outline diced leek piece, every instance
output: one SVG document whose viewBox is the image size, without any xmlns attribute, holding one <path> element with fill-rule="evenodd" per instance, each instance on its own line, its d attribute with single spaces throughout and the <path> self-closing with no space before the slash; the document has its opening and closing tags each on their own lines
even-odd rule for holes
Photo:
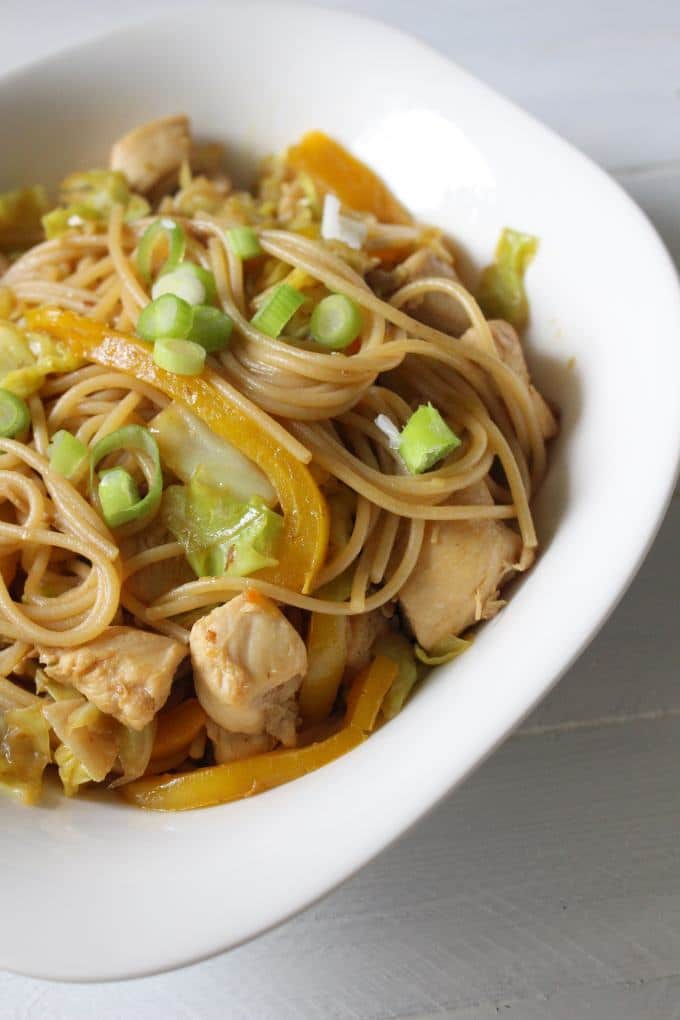
<svg viewBox="0 0 680 1020">
<path fill-rule="evenodd" d="M 411 474 L 419 474 L 429 469 L 460 445 L 460 440 L 445 422 L 437 409 L 428 403 L 419 407 L 411 416 L 401 432 L 398 451 L 407 468 Z"/>
<path fill-rule="evenodd" d="M 176 222 L 169 218 L 163 217 L 149 225 L 139 242 L 136 259 L 138 269 L 145 282 L 150 282 L 154 266 L 154 260 L 160 247 L 163 243 L 167 252 L 165 260 L 159 270 L 159 274 L 168 273 L 175 269 L 184 256 L 186 242 L 183 229 Z"/>
<path fill-rule="evenodd" d="M 97 442 L 91 451 L 90 478 L 91 489 L 95 487 L 94 473 L 97 466 L 109 454 L 122 450 L 126 451 L 137 450 L 145 454 L 151 462 L 152 476 L 146 495 L 124 506 L 122 500 L 127 499 L 125 492 L 126 486 L 128 495 L 131 499 L 132 490 L 122 478 L 118 484 L 122 495 L 121 502 L 117 507 L 113 507 L 107 522 L 110 527 L 118 527 L 132 521 L 149 517 L 158 509 L 162 497 L 163 479 L 158 446 L 155 439 L 148 429 L 137 425 L 127 425 L 115 431 Z M 113 483 L 109 481 L 108 486 L 113 487 Z"/>
<path fill-rule="evenodd" d="M 192 328 L 193 314 L 191 305 L 173 293 L 166 293 L 152 301 L 142 310 L 137 323 L 137 333 L 143 339 L 151 342 L 161 337 L 180 338 L 186 338 Z"/>
<path fill-rule="evenodd" d="M 233 323 L 230 317 L 220 309 L 207 305 L 196 305 L 193 310 L 193 320 L 187 338 L 201 345 L 209 353 L 216 352 L 224 349 L 228 346 L 233 327 Z"/>
<path fill-rule="evenodd" d="M 252 325 L 261 332 L 273 338 L 277 338 L 290 320 L 304 303 L 306 299 L 304 295 L 294 288 L 287 284 L 280 284 L 260 309 L 256 312 L 251 321 Z"/>
<path fill-rule="evenodd" d="M 89 456 L 88 448 L 81 440 L 66 430 L 60 430 L 53 435 L 48 451 L 50 466 L 60 474 L 69 479 L 75 475 Z"/>
<path fill-rule="evenodd" d="M 11 438 L 19 437 L 27 431 L 31 421 L 31 416 L 28 406 L 24 400 L 9 390 L 0 389 L 0 437 Z"/>
<path fill-rule="evenodd" d="M 101 473 L 98 494 L 103 516 L 107 524 L 112 527 L 116 527 L 129 520 L 130 511 L 137 507 L 140 501 L 140 496 L 138 488 L 132 476 L 123 467 L 116 467 Z"/>
<path fill-rule="evenodd" d="M 332 294 L 320 301 L 315 308 L 310 321 L 310 332 L 314 340 L 319 344 L 331 350 L 341 350 L 349 346 L 358 336 L 362 327 L 362 318 L 360 310 L 356 303 L 344 295 L 340 294 Z"/>
<path fill-rule="evenodd" d="M 191 376 L 201 375 L 205 364 L 207 350 L 199 344 L 189 340 L 168 338 L 160 338 L 154 343 L 153 360 L 160 368 L 178 375 Z"/>
<path fill-rule="evenodd" d="M 504 319 L 520 331 L 525 325 L 528 319 L 529 309 L 524 284 L 524 274 L 538 247 L 538 238 L 512 229 L 507 228 L 502 231 L 496 250 L 494 263 L 487 267 L 482 273 L 477 294 L 477 299 L 484 314 L 489 318 Z"/>
<path fill-rule="evenodd" d="M 232 228 L 227 231 L 227 235 L 230 246 L 235 255 L 242 260 L 246 260 L 261 254 L 262 250 L 255 230 L 249 226 L 240 226 Z"/>
</svg>

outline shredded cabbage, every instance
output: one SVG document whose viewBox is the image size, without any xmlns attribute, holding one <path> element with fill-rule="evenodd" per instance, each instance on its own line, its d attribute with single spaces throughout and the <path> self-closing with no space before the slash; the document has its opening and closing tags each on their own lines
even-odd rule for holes
<svg viewBox="0 0 680 1020">
<path fill-rule="evenodd" d="M 66 231 L 83 225 L 88 222 L 97 222 L 107 219 L 114 205 L 118 204 L 124 206 L 124 218 L 128 221 L 147 215 L 150 210 L 148 202 L 140 195 L 131 192 L 124 174 L 119 171 L 98 169 L 69 174 L 62 182 L 60 188 L 61 205 L 42 217 L 42 225 L 48 239 L 58 237 Z"/>
<path fill-rule="evenodd" d="M 120 726 L 116 720 L 106 715 L 80 695 L 69 699 L 65 698 L 43 706 L 44 717 L 62 743 L 55 753 L 55 760 L 59 767 L 59 774 L 67 796 L 74 796 L 83 783 L 91 781 L 101 782 L 112 769 L 118 756 L 120 739 Z"/>
<path fill-rule="evenodd" d="M 525 272 L 538 249 L 538 241 L 536 237 L 507 228 L 501 234 L 496 250 L 494 262 L 483 271 L 478 290 L 477 299 L 485 315 L 489 318 L 502 318 L 520 331 L 525 325 L 528 319 L 529 309 L 523 281 Z"/>
<path fill-rule="evenodd" d="M 0 712 L 0 788 L 25 804 L 35 804 L 41 795 L 43 771 L 50 761 L 50 747 L 49 728 L 43 716 L 41 706 L 37 705 Z"/>
<path fill-rule="evenodd" d="M 228 488 L 232 497 L 238 501 L 245 502 L 255 496 L 271 507 L 276 503 L 276 494 L 265 474 L 252 462 L 226 440 L 218 436 L 199 418 L 180 405 L 171 404 L 149 422 L 149 429 L 157 441 L 162 461 L 181 481 L 188 483 L 200 468 L 202 481 L 215 488 Z"/>
<path fill-rule="evenodd" d="M 460 638 L 453 635 L 439 642 L 428 651 L 417 645 L 415 647 L 415 654 L 418 660 L 424 664 L 430 666 L 434 666 L 446 663 L 452 660 L 467 650 L 473 641 Z"/>
<path fill-rule="evenodd" d="M 198 577 L 228 575 L 245 576 L 265 567 L 276 565 L 277 561 L 273 556 L 283 525 L 283 518 L 273 511 L 258 497 L 254 497 L 246 503 L 240 502 L 228 491 L 205 483 L 200 469 L 186 486 L 169 486 L 164 493 L 161 516 L 166 527 L 183 547 L 188 560 Z"/>
<path fill-rule="evenodd" d="M 382 704 L 382 714 L 385 720 L 389 720 L 395 717 L 401 710 L 418 679 L 418 669 L 414 654 L 414 648 L 404 635 L 396 632 L 391 632 L 378 640 L 374 647 L 374 654 L 388 657 L 398 665 L 398 673 Z"/>
<path fill-rule="evenodd" d="M 26 398 L 41 388 L 48 374 L 71 372 L 83 363 L 70 352 L 67 344 L 41 333 L 24 333 L 11 323 L 0 320 L 0 387 L 8 390 L 20 397 Z"/>
</svg>

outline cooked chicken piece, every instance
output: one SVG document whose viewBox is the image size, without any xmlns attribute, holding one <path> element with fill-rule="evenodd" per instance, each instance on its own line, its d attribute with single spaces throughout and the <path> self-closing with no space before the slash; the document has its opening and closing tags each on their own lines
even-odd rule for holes
<svg viewBox="0 0 680 1020">
<path fill-rule="evenodd" d="M 182 114 L 166 117 L 140 125 L 118 140 L 111 149 L 110 162 L 111 169 L 123 171 L 132 190 L 143 193 L 149 191 L 162 177 L 178 169 L 184 160 L 189 157 L 191 143 L 188 117 Z"/>
<path fill-rule="evenodd" d="M 285 745 L 292 746 L 296 738 L 295 728 L 297 712 L 295 695 L 307 670 L 307 652 L 300 635 L 272 601 L 252 592 L 235 597 L 200 619 L 192 627 L 190 641 L 195 687 L 198 699 L 211 719 L 224 729 L 236 734 L 254 735 L 269 734 Z"/>
<path fill-rule="evenodd" d="M 250 757 L 272 750 L 276 743 L 275 738 L 268 733 L 256 734 L 235 733 L 224 729 L 211 720 L 207 726 L 207 735 L 212 743 L 216 763 L 222 764 Z"/>
<path fill-rule="evenodd" d="M 60 683 L 73 686 L 104 713 L 112 716 L 133 730 L 141 730 L 149 723 L 164 704 L 169 694 L 176 668 L 187 653 L 186 646 L 172 638 L 126 626 L 109 626 L 100 636 L 78 647 L 65 649 L 42 647 L 37 650 L 48 677 Z"/>
<path fill-rule="evenodd" d="M 491 320 L 489 323 L 496 348 L 501 359 L 510 367 L 528 384 L 530 393 L 544 438 L 551 439 L 558 431 L 557 423 L 553 414 L 543 397 L 531 383 L 529 373 L 520 338 L 512 325 L 503 320 Z"/>
<path fill-rule="evenodd" d="M 388 621 L 381 611 L 377 609 L 368 613 L 347 617 L 347 653 L 346 666 L 347 670 L 353 673 L 361 670 L 371 661 L 371 653 L 375 642 L 390 630 Z"/>
<path fill-rule="evenodd" d="M 426 527 L 422 548 L 415 568 L 400 594 L 400 605 L 420 645 L 428 650 L 450 635 L 458 635 L 474 623 L 494 615 L 503 603 L 498 601 L 499 589 L 512 573 L 519 556 L 522 544 L 519 536 L 506 525 L 496 520 L 429 522 Z M 480 482 L 456 494 L 456 503 L 473 504 L 492 504 L 492 499 L 485 482 Z"/>
<path fill-rule="evenodd" d="M 451 335 L 460 336 L 469 325 L 469 319 L 459 302 L 445 293 L 433 291 L 404 305 L 405 311 L 424 323 Z M 382 274 L 378 285 L 381 292 L 388 296 L 405 285 L 427 277 L 441 277 L 454 281 L 458 279 L 453 266 L 427 248 L 422 248 L 403 261 L 390 274 Z"/>
</svg>

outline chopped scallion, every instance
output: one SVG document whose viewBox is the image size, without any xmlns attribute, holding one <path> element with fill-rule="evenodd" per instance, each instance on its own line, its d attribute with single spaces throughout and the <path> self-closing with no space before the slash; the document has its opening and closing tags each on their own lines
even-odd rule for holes
<svg viewBox="0 0 680 1020">
<path fill-rule="evenodd" d="M 192 305 L 201 304 L 213 305 L 216 301 L 217 291 L 213 273 L 203 267 L 190 262 L 182 262 L 170 273 L 163 272 L 155 282 L 152 289 L 152 297 L 156 298 L 164 293 L 174 293 Z"/>
<path fill-rule="evenodd" d="M 101 473 L 98 492 L 102 513 L 107 524 L 112 527 L 118 526 L 122 517 L 127 515 L 140 503 L 140 495 L 136 484 L 130 473 L 121 467 L 116 467 Z"/>
<path fill-rule="evenodd" d="M 246 260 L 254 257 L 260 254 L 262 250 L 255 230 L 249 226 L 242 226 L 232 228 L 227 231 L 227 235 L 231 249 L 236 256 L 242 260 Z"/>
<path fill-rule="evenodd" d="M 87 446 L 79 439 L 67 430 L 60 430 L 53 435 L 48 451 L 50 466 L 58 473 L 69 479 L 75 475 L 89 455 Z"/>
<path fill-rule="evenodd" d="M 31 420 L 31 416 L 27 403 L 20 397 L 8 390 L 0 389 L 0 438 L 13 438 L 21 435 L 28 430 Z"/>
<path fill-rule="evenodd" d="M 261 332 L 273 338 L 278 337 L 286 325 L 306 300 L 304 295 L 288 284 L 280 284 L 261 308 L 256 312 L 251 321 L 252 325 Z"/>
<path fill-rule="evenodd" d="M 314 340 L 321 345 L 332 350 L 342 350 L 351 344 L 358 336 L 362 327 L 362 318 L 361 313 L 356 303 L 346 296 L 341 294 L 332 294 L 320 301 L 315 308 L 310 321 L 310 332 Z"/>
<path fill-rule="evenodd" d="M 185 338 L 192 328 L 193 314 L 191 305 L 173 293 L 165 293 L 148 304 L 141 313 L 138 321 L 137 328 L 138 335 L 148 341 L 153 341 L 161 337 Z"/>
<path fill-rule="evenodd" d="M 171 219 L 164 217 L 157 220 L 147 228 L 139 243 L 136 260 L 139 271 L 146 283 L 151 281 L 154 258 L 158 246 L 164 239 L 167 245 L 167 258 L 158 272 L 163 273 L 169 273 L 180 263 L 184 255 L 185 247 L 185 236 L 181 227 Z"/>
<path fill-rule="evenodd" d="M 137 425 L 127 425 L 111 433 L 96 443 L 91 452 L 90 471 L 90 486 L 95 489 L 95 468 L 108 455 L 121 450 L 127 451 L 137 450 L 145 454 L 151 463 L 151 476 L 148 480 L 148 490 L 145 496 L 129 503 L 132 490 L 124 480 L 105 482 L 111 493 L 104 497 L 109 500 L 106 511 L 100 494 L 99 501 L 107 524 L 111 527 L 117 527 L 151 515 L 156 512 L 160 504 L 163 488 L 163 478 L 158 447 L 155 439 L 148 429 Z M 103 472 L 98 493 L 110 472 Z M 115 506 L 117 492 L 120 496 L 120 502 Z M 123 499 L 129 500 L 124 506 Z"/>
<path fill-rule="evenodd" d="M 429 403 L 420 406 L 411 416 L 401 432 L 398 451 L 407 468 L 411 474 L 419 474 L 426 471 L 460 445 L 460 440 L 444 421 L 439 411 Z"/>
<path fill-rule="evenodd" d="M 200 375 L 203 370 L 207 352 L 205 347 L 191 340 L 168 338 L 162 338 L 157 340 L 154 346 L 153 357 L 155 363 L 165 370 L 179 375 L 194 376 Z"/>
<path fill-rule="evenodd" d="M 231 318 L 218 308 L 204 305 L 197 305 L 193 310 L 193 323 L 186 338 L 199 344 L 209 353 L 220 351 L 228 346 L 233 326 Z"/>
<path fill-rule="evenodd" d="M 192 306 L 206 303 L 206 291 L 202 282 L 197 277 L 175 270 L 159 277 L 152 286 L 151 293 L 153 299 L 158 300 L 161 296 L 171 294 L 181 299 L 186 303 Z"/>
</svg>

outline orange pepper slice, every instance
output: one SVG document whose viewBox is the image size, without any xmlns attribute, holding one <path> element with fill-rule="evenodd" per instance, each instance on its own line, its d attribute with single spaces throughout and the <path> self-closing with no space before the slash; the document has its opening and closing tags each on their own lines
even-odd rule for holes
<svg viewBox="0 0 680 1020">
<path fill-rule="evenodd" d="M 284 525 L 280 543 L 281 554 L 278 565 L 258 572 L 258 578 L 297 591 L 307 592 L 311 589 L 315 575 L 325 559 L 328 538 L 329 516 L 325 501 L 308 468 L 282 448 L 241 405 L 237 405 L 212 383 L 220 378 L 208 369 L 199 377 L 180 376 L 160 368 L 155 364 L 148 348 L 135 339 L 98 322 L 61 309 L 44 307 L 31 312 L 26 316 L 29 329 L 44 331 L 63 341 L 77 357 L 120 371 L 146 382 L 200 417 L 211 430 L 231 443 L 261 468 L 268 477 L 276 491 L 284 517 Z"/>
<path fill-rule="evenodd" d="M 308 669 L 301 686 L 299 696 L 299 710 L 304 721 L 318 722 L 326 718 L 331 712 L 344 672 L 347 654 L 347 622 L 345 616 L 316 613 L 312 612 L 307 637 Z"/>
<path fill-rule="evenodd" d="M 295 145 L 287 150 L 286 162 L 295 169 L 308 174 L 321 192 L 333 192 L 342 204 L 357 211 L 373 213 L 379 222 L 408 224 L 412 222 L 410 214 L 392 194 L 380 177 L 339 143 L 319 130 L 308 133 Z"/>
<path fill-rule="evenodd" d="M 255 757 L 175 775 L 143 778 L 120 788 L 120 795 L 130 803 L 146 809 L 167 811 L 192 809 L 230 802 L 263 792 L 314 771 L 362 743 L 373 729 L 384 698 L 397 676 L 397 664 L 385 656 L 379 656 L 355 682 L 345 724 L 339 732 L 322 741 L 297 749 L 273 751 Z"/>
<path fill-rule="evenodd" d="M 162 711 L 157 717 L 157 727 L 151 755 L 152 761 L 173 757 L 181 751 L 188 749 L 192 742 L 206 725 L 207 718 L 205 712 L 196 698 L 191 698 L 169 709 Z"/>
</svg>

